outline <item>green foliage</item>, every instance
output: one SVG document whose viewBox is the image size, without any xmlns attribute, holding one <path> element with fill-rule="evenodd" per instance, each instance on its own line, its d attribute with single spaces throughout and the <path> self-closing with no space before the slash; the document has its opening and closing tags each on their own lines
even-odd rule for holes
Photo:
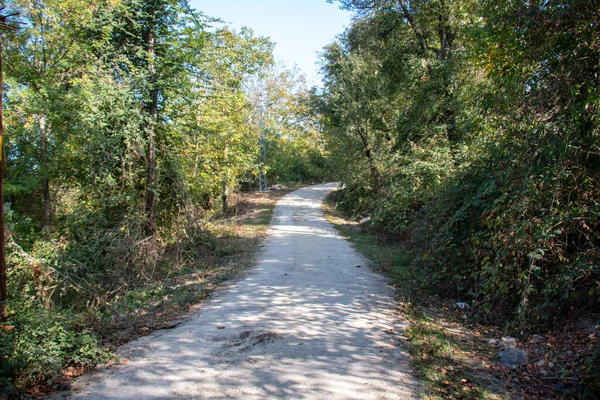
<svg viewBox="0 0 600 400">
<path fill-rule="evenodd" d="M 486 317 L 502 318 L 513 328 L 549 327 L 584 313 L 600 311 L 599 227 L 598 222 L 600 180 L 598 130 L 600 102 L 598 79 L 598 12 L 591 3 L 577 0 L 517 3 L 494 1 L 479 4 L 465 0 L 446 2 L 343 1 L 341 6 L 357 11 L 357 18 L 340 40 L 326 48 L 323 57 L 326 86 L 313 105 L 319 111 L 333 161 L 343 173 L 345 188 L 338 205 L 357 217 L 370 216 L 375 227 L 409 242 L 417 254 L 411 268 L 424 273 L 420 285 L 433 291 L 473 301 Z"/>
<path fill-rule="evenodd" d="M 216 201 L 257 172 L 260 104 L 254 102 L 247 84 L 271 63 L 273 43 L 245 28 L 237 32 L 226 27 L 215 29 L 210 25 L 214 21 L 177 0 L 109 0 L 92 3 L 80 0 L 38 1 L 9 0 L 2 5 L 20 14 L 24 27 L 16 32 L 3 32 L 5 76 L 5 156 L 9 290 L 12 332 L 2 343 L 3 352 L 9 354 L 0 367 L 4 381 L 28 390 L 34 385 L 53 386 L 64 368 L 88 368 L 106 358 L 85 326 L 121 299 L 129 306 L 138 306 L 157 294 L 146 295 L 145 287 L 155 287 L 201 255 L 201 248 L 211 252 L 212 235 L 205 227 Z M 191 302 L 201 294 L 182 292 L 180 303 Z M 289 93 L 289 102 L 296 102 L 295 93 Z M 307 160 L 313 153 L 301 153 Z"/>
<path fill-rule="evenodd" d="M 600 343 L 596 343 L 596 345 L 593 354 L 585 360 L 586 368 L 586 373 L 583 380 L 586 388 L 584 394 L 584 398 L 593 398 L 600 389 L 600 370 L 599 372 L 597 366 L 600 361 Z"/>
<path fill-rule="evenodd" d="M 296 68 L 288 69 L 282 64 L 276 64 L 261 71 L 260 80 L 253 82 L 252 95 L 252 100 L 256 107 L 261 110 L 258 120 L 259 126 L 265 136 L 266 152 L 265 168 L 267 176 L 267 180 L 271 183 L 308 183 L 321 182 L 331 179 L 333 175 L 325 146 L 325 141 L 321 134 L 318 124 L 318 117 L 310 107 L 311 93 L 307 86 L 305 78 Z"/>
<path fill-rule="evenodd" d="M 7 322 L 15 327 L 12 336 L 12 348 L 3 348 L 3 353 L 9 355 L 8 359 L 14 370 L 14 379 L 12 383 L 15 387 L 28 388 L 38 385 L 57 387 L 63 382 L 63 371 L 69 368 L 80 369 L 89 369 L 100 363 L 104 363 L 113 359 L 108 351 L 100 347 L 98 341 L 92 333 L 82 328 L 72 313 L 52 313 L 42 309 L 33 308 L 29 309 L 22 308 L 15 311 Z"/>
<path fill-rule="evenodd" d="M 491 170 L 477 164 L 458 175 L 439 205 L 445 218 L 445 225 L 436 225 L 438 230 L 428 251 L 430 258 L 422 263 L 432 266 L 432 275 L 439 281 L 451 281 L 456 294 L 477 298 L 489 313 L 504 316 L 517 316 L 520 324 L 557 323 L 576 308 L 586 310 L 596 306 L 598 298 L 595 292 L 600 273 L 593 262 L 599 255 L 593 228 L 598 207 L 591 193 L 597 193 L 598 185 L 594 178 L 572 164 L 578 153 L 570 151 L 563 156 L 542 154 L 526 163 L 515 161 L 524 156 L 514 149 L 509 158 L 493 157 L 486 160 L 485 164 L 499 166 Z M 453 204 L 454 208 L 448 209 L 444 204 Z"/>
</svg>

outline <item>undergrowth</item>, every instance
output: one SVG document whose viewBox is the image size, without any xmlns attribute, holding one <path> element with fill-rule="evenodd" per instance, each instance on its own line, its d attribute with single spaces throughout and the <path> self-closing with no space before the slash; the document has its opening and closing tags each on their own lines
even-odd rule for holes
<svg viewBox="0 0 600 400">
<path fill-rule="evenodd" d="M 522 395 L 523 390 L 535 397 L 543 394 L 552 396 L 566 393 L 583 398 L 594 398 L 593 392 L 597 392 L 597 368 L 598 346 L 593 346 L 595 335 L 583 332 L 577 332 L 572 325 L 558 331 L 547 333 L 547 344 L 540 348 L 522 343 L 532 357 L 531 363 L 514 370 L 499 364 L 497 357 L 498 351 L 494 344 L 500 336 L 518 333 L 511 329 L 499 320 L 492 324 L 474 309 L 462 310 L 458 309 L 451 298 L 452 292 L 434 291 L 424 282 L 429 276 L 423 270 L 415 267 L 414 257 L 420 250 L 407 238 L 393 240 L 389 235 L 376 230 L 366 221 L 356 223 L 337 210 L 335 201 L 340 192 L 334 193 L 328 197 L 325 207 L 327 218 L 359 251 L 370 259 L 374 268 L 388 275 L 399 296 L 399 305 L 410 324 L 406 332 L 413 365 L 428 387 L 427 398 L 499 399 Z M 561 388 L 564 384 L 548 385 L 554 380 L 558 382 L 569 382 L 568 390 Z M 544 367 L 538 367 L 539 359 L 538 354 L 543 354 Z"/>
<path fill-rule="evenodd" d="M 365 228 L 364 224 L 353 222 L 336 210 L 336 191 L 328 196 L 325 206 L 327 218 L 358 250 L 372 261 L 372 267 L 390 277 L 391 281 L 399 296 L 400 306 L 410 323 L 406 333 L 409 343 L 409 350 L 415 369 L 428 387 L 428 398 L 498 399 L 503 397 L 502 390 L 497 390 L 502 394 L 494 393 L 493 389 L 486 389 L 476 375 L 469 362 L 469 350 L 455 339 L 447 335 L 441 325 L 421 310 L 422 306 L 439 300 L 423 294 L 419 288 L 421 276 L 411 266 L 411 250 L 397 243 L 389 240 L 387 236 Z"/>
<path fill-rule="evenodd" d="M 238 196 L 227 215 L 205 215 L 200 221 L 181 224 L 152 238 L 143 238 L 129 225 L 114 231 L 107 231 L 93 250 L 80 236 L 74 243 L 72 233 L 55 234 L 54 240 L 33 242 L 27 249 L 20 246 L 16 237 L 9 237 L 8 248 L 9 316 L 0 327 L 0 398 L 19 398 L 22 393 L 37 396 L 50 391 L 64 388 L 69 379 L 97 366 L 118 361 L 112 351 L 119 345 L 157 329 L 170 329 L 178 324 L 172 322 L 214 291 L 221 282 L 236 276 L 248 267 L 270 220 L 276 199 L 288 191 Z M 75 243 L 84 248 L 74 248 Z"/>
</svg>

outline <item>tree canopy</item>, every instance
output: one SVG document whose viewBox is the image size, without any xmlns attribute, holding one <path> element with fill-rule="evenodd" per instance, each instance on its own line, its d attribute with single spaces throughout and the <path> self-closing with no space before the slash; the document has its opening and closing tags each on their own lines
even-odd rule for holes
<svg viewBox="0 0 600 400">
<path fill-rule="evenodd" d="M 600 273 L 597 264 L 599 231 L 597 222 L 598 164 L 598 13 L 597 6 L 585 1 L 479 2 L 464 0 L 415 1 L 339 0 L 340 6 L 356 12 L 352 26 L 322 53 L 324 85 L 315 100 L 331 154 L 346 185 L 340 204 L 357 217 L 370 216 L 375 227 L 397 237 L 410 237 L 416 252 L 413 265 L 425 287 L 476 301 L 489 315 L 501 316 L 516 326 L 536 326 L 556 323 L 570 310 L 598 310 Z"/>
</svg>

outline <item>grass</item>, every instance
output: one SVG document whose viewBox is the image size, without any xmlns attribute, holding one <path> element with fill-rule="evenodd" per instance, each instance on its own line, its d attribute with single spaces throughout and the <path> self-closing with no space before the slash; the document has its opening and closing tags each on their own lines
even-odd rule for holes
<svg viewBox="0 0 600 400">
<path fill-rule="evenodd" d="M 477 351 L 466 342 L 462 343 L 457 335 L 448 334 L 445 326 L 418 309 L 414 308 L 406 315 L 410 322 L 410 326 L 406 333 L 411 346 L 410 352 L 413 364 L 428 385 L 429 391 L 427 398 L 438 399 L 456 398 L 461 399 L 496 399 L 509 398 L 503 389 L 497 386 L 492 388 L 490 383 L 482 382 L 481 371 L 477 371 L 474 361 L 477 357 L 473 354 Z"/>
<path fill-rule="evenodd" d="M 423 396 L 428 399 L 498 399 L 509 398 L 501 382 L 497 381 L 487 370 L 486 360 L 493 351 L 480 337 L 480 329 L 456 321 L 456 311 L 444 305 L 438 299 L 419 291 L 419 273 L 411 268 L 411 252 L 400 243 L 395 242 L 360 224 L 347 218 L 335 210 L 335 206 L 332 202 L 333 194 L 326 199 L 324 207 L 326 218 L 336 227 L 340 234 L 352 243 L 356 249 L 371 260 L 373 268 L 389 276 L 399 295 L 399 308 L 403 310 L 410 325 L 405 334 L 410 344 L 409 350 L 414 368 L 427 386 L 427 392 Z"/>
</svg>

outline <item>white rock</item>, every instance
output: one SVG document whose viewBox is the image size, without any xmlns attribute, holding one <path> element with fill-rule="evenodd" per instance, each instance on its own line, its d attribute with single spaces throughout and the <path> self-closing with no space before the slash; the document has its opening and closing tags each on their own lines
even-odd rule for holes
<svg viewBox="0 0 600 400">
<path fill-rule="evenodd" d="M 537 367 L 543 367 L 545 365 L 545 361 L 544 359 L 540 359 L 536 364 Z"/>
<path fill-rule="evenodd" d="M 517 346 L 517 339 L 509 336 L 507 337 L 502 337 L 501 341 L 498 345 L 505 349 L 512 348 L 516 348 Z"/>
</svg>

